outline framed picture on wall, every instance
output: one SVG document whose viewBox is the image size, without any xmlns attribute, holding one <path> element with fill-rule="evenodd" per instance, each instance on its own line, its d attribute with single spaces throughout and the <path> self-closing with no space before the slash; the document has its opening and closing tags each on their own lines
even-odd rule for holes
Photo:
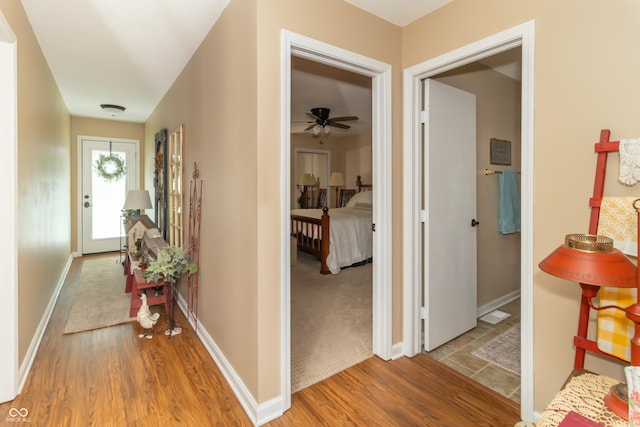
<svg viewBox="0 0 640 427">
<path fill-rule="evenodd" d="M 511 165 L 511 142 L 494 138 L 490 138 L 490 164 L 507 165 Z"/>
</svg>

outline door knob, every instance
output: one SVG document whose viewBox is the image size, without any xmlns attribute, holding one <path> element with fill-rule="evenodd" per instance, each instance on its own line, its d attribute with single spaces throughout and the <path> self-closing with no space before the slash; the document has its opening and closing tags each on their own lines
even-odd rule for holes
<svg viewBox="0 0 640 427">
<path fill-rule="evenodd" d="M 92 206 L 89 201 L 85 201 L 84 203 L 84 207 L 86 208 L 90 208 L 88 207 Z"/>
<path fill-rule="evenodd" d="M 478 226 L 480 224 L 478 220 L 477 222 L 476 219 L 472 219 L 471 222 L 471 226 L 474 227 Z"/>
</svg>

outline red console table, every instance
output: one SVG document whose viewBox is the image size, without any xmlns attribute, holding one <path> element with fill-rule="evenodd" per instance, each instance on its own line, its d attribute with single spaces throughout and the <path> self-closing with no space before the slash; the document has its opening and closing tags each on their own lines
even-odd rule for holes
<svg viewBox="0 0 640 427">
<path fill-rule="evenodd" d="M 130 317 L 136 317 L 138 310 L 142 303 L 138 295 L 144 292 L 147 294 L 147 304 L 150 306 L 164 304 L 165 313 L 171 313 L 172 303 L 173 299 L 171 293 L 171 283 L 166 283 L 162 280 L 158 282 L 147 282 L 142 270 L 137 267 L 137 263 L 131 262 L 127 255 L 128 260 L 125 272 L 127 275 L 126 280 L 125 293 L 131 293 Z M 157 296 L 155 287 L 156 288 L 162 288 Z"/>
</svg>

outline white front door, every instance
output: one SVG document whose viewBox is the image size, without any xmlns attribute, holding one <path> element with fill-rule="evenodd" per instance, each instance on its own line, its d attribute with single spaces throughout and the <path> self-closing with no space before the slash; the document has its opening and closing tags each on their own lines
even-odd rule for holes
<svg viewBox="0 0 640 427">
<path fill-rule="evenodd" d="M 477 303 L 476 224 L 476 190 L 476 95 L 427 79 L 424 84 L 427 119 L 423 133 L 424 143 L 423 175 L 425 192 L 423 198 L 426 219 L 423 238 L 424 268 L 424 284 L 423 293 L 426 312 L 424 330 L 424 349 L 429 351 L 451 340 L 476 326 Z"/>
<path fill-rule="evenodd" d="M 81 142 L 82 158 L 82 180 L 81 197 L 82 227 L 82 253 L 86 254 L 102 252 L 119 251 L 123 244 L 121 237 L 124 232 L 122 221 L 122 210 L 127 192 L 132 189 L 136 189 L 138 184 L 137 162 L 138 154 L 138 141 L 111 140 L 98 138 L 82 138 Z M 121 160 L 124 172 L 123 176 L 114 176 L 119 163 L 109 161 L 100 163 L 101 159 L 105 159 L 111 155 Z"/>
</svg>

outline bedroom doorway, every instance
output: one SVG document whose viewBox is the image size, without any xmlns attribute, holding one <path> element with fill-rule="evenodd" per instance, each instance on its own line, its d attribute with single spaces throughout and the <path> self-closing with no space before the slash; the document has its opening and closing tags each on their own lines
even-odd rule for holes
<svg viewBox="0 0 640 427">
<path fill-rule="evenodd" d="M 282 156 L 281 181 L 281 194 L 289 195 L 291 186 L 291 61 L 295 56 L 371 78 L 372 103 L 371 124 L 371 141 L 373 213 L 376 227 L 373 236 L 373 257 L 376 261 L 372 266 L 372 349 L 374 354 L 387 361 L 392 358 L 392 350 L 391 227 L 391 143 L 391 89 L 391 66 L 364 56 L 287 31 L 283 31 L 281 39 L 282 60 L 281 65 L 281 152 Z M 291 280 L 290 197 L 281 197 L 282 226 L 281 243 L 282 276 L 281 287 L 282 303 L 281 332 L 282 354 L 281 386 L 284 410 L 291 406 Z"/>
<path fill-rule="evenodd" d="M 320 262 L 317 256 L 308 253 L 309 248 L 298 247 L 292 255 L 290 288 L 291 320 L 291 388 L 294 393 L 364 360 L 372 356 L 372 278 L 371 245 L 373 234 L 370 215 L 368 219 L 352 216 L 353 208 L 335 209 L 336 182 L 329 181 L 331 173 L 340 174 L 343 178 L 339 191 L 357 191 L 355 176 L 365 176 L 367 183 L 371 182 L 372 170 L 371 143 L 371 106 L 372 102 L 371 77 L 365 76 L 298 57 L 291 57 L 291 115 L 292 127 L 291 142 L 292 158 L 291 181 L 295 188 L 291 214 L 316 218 L 324 206 L 329 208 L 331 244 L 327 267 L 334 274 L 320 274 Z M 348 128 L 329 126 L 319 133 L 313 131 L 314 117 L 308 113 L 318 105 L 329 111 L 329 117 L 359 117 L 339 124 Z M 327 203 L 320 204 L 321 194 L 334 197 Z M 295 229 L 309 227 L 295 223 Z M 359 225 L 361 219 L 367 224 Z"/>
<path fill-rule="evenodd" d="M 404 203 L 404 329 L 404 355 L 411 356 L 421 351 L 421 331 L 422 293 L 419 285 L 423 273 L 422 269 L 420 244 L 422 224 L 426 218 L 421 206 L 421 129 L 422 125 L 421 117 L 423 93 L 420 89 L 423 80 L 515 48 L 521 47 L 521 62 L 520 113 L 521 175 L 521 203 L 522 221 L 520 250 L 521 342 L 521 412 L 523 420 L 533 420 L 533 219 L 533 83 L 534 21 L 526 23 L 452 51 L 405 70 L 405 88 L 404 111 L 411 112 L 405 122 L 404 165 L 405 198 Z"/>
</svg>

